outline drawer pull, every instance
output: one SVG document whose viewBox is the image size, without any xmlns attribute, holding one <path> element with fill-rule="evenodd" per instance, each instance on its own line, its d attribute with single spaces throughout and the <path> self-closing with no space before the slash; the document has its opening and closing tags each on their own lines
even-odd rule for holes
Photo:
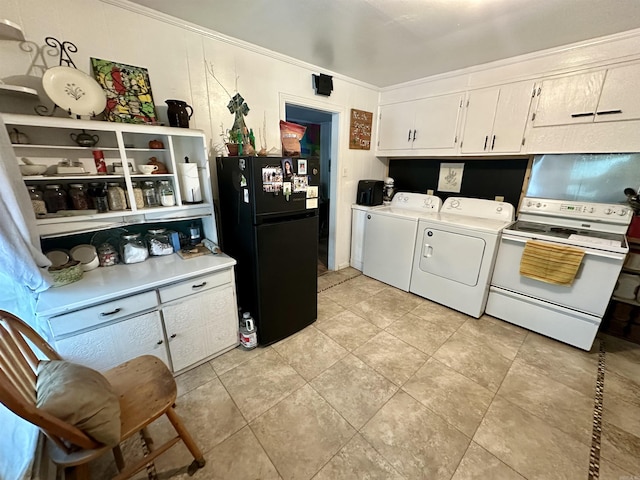
<svg viewBox="0 0 640 480">
<path fill-rule="evenodd" d="M 623 113 L 621 109 L 620 111 L 619 109 L 617 110 L 613 110 L 596 112 L 596 115 L 604 115 L 619 114 Z"/>
<path fill-rule="evenodd" d="M 593 112 L 590 112 L 586 113 L 579 113 L 571 114 L 571 117 L 574 118 L 586 117 L 590 116 L 594 116 L 594 114 Z"/>
<path fill-rule="evenodd" d="M 171 335 L 170 334 L 170 338 L 176 338 L 177 334 L 175 333 Z"/>
<path fill-rule="evenodd" d="M 159 340 L 158 342 L 157 340 L 157 345 L 159 345 L 163 344 L 163 340 Z"/>
<path fill-rule="evenodd" d="M 119 313 L 122 309 L 120 308 L 116 308 L 115 310 L 108 312 L 103 312 L 99 315 L 102 317 L 104 317 L 112 315 Z"/>
<path fill-rule="evenodd" d="M 207 282 L 205 281 L 200 284 L 194 285 L 192 285 L 192 289 L 196 289 L 201 288 L 207 284 Z"/>
</svg>

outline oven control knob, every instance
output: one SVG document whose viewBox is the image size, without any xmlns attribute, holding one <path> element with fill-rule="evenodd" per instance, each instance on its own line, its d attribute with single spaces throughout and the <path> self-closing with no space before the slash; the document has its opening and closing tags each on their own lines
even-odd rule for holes
<svg viewBox="0 0 640 480">
<path fill-rule="evenodd" d="M 536 205 L 537 208 L 540 208 L 542 205 L 539 201 Z"/>
<path fill-rule="evenodd" d="M 606 215 L 610 215 L 612 212 L 613 214 L 613 210 L 609 209 L 611 208 L 606 208 L 604 211 L 604 212 Z"/>
<path fill-rule="evenodd" d="M 618 213 L 619 216 L 625 216 L 627 213 L 628 212 L 624 209 L 621 209 Z"/>
<path fill-rule="evenodd" d="M 594 207 L 591 207 L 587 209 L 588 213 L 594 213 L 595 210 Z"/>
<path fill-rule="evenodd" d="M 460 205 L 460 201 L 458 200 L 453 200 L 451 203 L 451 207 L 454 208 L 458 208 Z"/>
</svg>

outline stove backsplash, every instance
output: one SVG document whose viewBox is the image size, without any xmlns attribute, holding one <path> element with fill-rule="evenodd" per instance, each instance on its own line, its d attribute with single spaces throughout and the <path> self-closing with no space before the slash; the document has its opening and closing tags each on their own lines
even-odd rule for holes
<svg viewBox="0 0 640 480">
<path fill-rule="evenodd" d="M 626 197 L 623 192 L 625 188 L 630 187 L 637 191 L 640 185 L 640 152 L 630 154 L 548 154 L 535 156 L 532 167 L 531 176 L 526 195 L 532 197 L 603 203 L 626 203 Z"/>
</svg>

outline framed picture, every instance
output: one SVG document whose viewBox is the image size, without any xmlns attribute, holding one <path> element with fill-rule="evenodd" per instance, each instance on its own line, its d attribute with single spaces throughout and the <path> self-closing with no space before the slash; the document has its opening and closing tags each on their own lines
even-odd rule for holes
<svg viewBox="0 0 640 480">
<path fill-rule="evenodd" d="M 108 121 L 127 123 L 152 124 L 157 123 L 157 118 L 151 90 L 148 72 L 146 68 L 128 65 L 107 60 L 91 58 L 91 62 L 95 79 L 107 94 L 107 102 L 105 113 Z"/>
<path fill-rule="evenodd" d="M 307 173 L 307 160 L 301 159 L 299 159 L 298 162 L 298 175 L 306 175 Z"/>
</svg>

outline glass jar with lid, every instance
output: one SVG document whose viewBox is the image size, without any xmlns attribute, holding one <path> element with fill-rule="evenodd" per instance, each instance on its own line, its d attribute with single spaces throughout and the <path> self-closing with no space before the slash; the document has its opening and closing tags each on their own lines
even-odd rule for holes
<svg viewBox="0 0 640 480">
<path fill-rule="evenodd" d="M 170 182 L 166 180 L 159 181 L 158 190 L 160 202 L 162 206 L 175 206 L 175 198 L 173 189 Z"/>
<path fill-rule="evenodd" d="M 123 263 L 128 264 L 138 263 L 148 259 L 149 253 L 140 233 L 136 233 L 134 234 L 125 234 L 121 235 L 120 254 Z"/>
<path fill-rule="evenodd" d="M 61 185 L 57 184 L 50 184 L 45 186 L 44 199 L 47 209 L 49 213 L 55 213 L 61 210 L 66 210 L 68 206 L 68 197 L 66 192 L 62 189 Z"/>
<path fill-rule="evenodd" d="M 97 182 L 90 183 L 89 194 L 93 200 L 94 205 L 98 213 L 104 213 L 109 210 L 107 193 L 106 184 Z"/>
<path fill-rule="evenodd" d="M 110 210 L 115 211 L 126 210 L 126 196 L 123 188 L 119 184 L 114 182 L 115 183 L 108 183 L 107 194 L 108 201 Z"/>
<path fill-rule="evenodd" d="M 112 266 L 118 264 L 118 253 L 116 249 L 112 245 L 108 243 L 104 243 L 98 247 L 97 251 L 99 260 L 99 265 L 102 267 Z"/>
<path fill-rule="evenodd" d="M 159 203 L 154 182 L 150 181 L 144 181 L 142 189 L 145 206 L 150 207 L 155 207 L 159 206 Z"/>
<path fill-rule="evenodd" d="M 169 235 L 165 228 L 160 229 L 150 229 L 147 234 L 146 239 L 150 255 L 155 256 L 168 255 L 173 253 L 174 251 Z"/>
<path fill-rule="evenodd" d="M 144 208 L 144 198 L 143 191 L 138 182 L 132 182 L 132 192 L 133 194 L 136 207 L 138 209 Z"/>
<path fill-rule="evenodd" d="M 69 184 L 69 196 L 71 200 L 72 205 L 74 210 L 85 210 L 89 209 L 89 200 L 85 188 L 83 184 Z"/>
<path fill-rule="evenodd" d="M 43 193 L 34 186 L 28 186 L 29 193 L 33 209 L 36 216 L 46 214 L 47 210 L 43 195 Z"/>
</svg>

